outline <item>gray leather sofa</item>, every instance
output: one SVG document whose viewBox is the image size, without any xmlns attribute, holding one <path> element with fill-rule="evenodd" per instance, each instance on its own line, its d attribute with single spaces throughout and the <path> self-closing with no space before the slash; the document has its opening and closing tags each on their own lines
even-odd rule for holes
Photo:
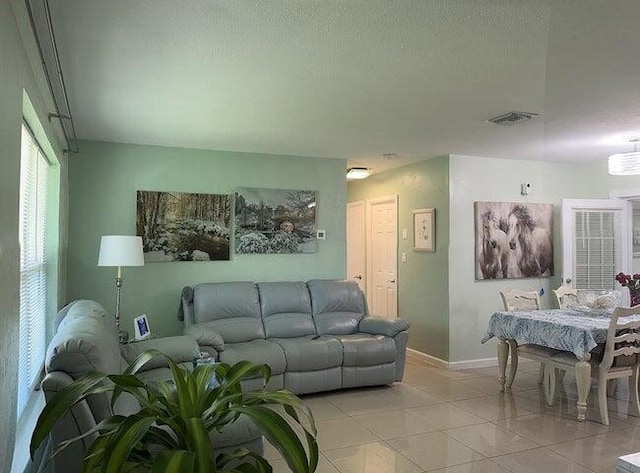
<svg viewBox="0 0 640 473">
<path fill-rule="evenodd" d="M 57 331 L 47 349 L 45 364 L 45 376 L 41 386 L 47 401 L 57 392 L 88 372 L 121 373 L 138 354 L 149 348 L 155 348 L 170 356 L 184 367 L 191 368 L 191 362 L 200 349 L 191 337 L 182 336 L 153 339 L 124 345 L 120 345 L 112 316 L 97 302 L 86 300 L 79 300 L 71 303 L 59 312 L 55 322 Z M 112 413 L 110 406 L 110 393 L 104 393 L 77 404 L 72 411 L 58 422 L 52 432 L 53 445 L 86 432 Z M 248 419 L 241 417 L 238 421 L 225 427 L 222 433 L 212 433 L 211 440 L 217 450 L 232 450 L 241 446 L 260 453 L 263 449 L 262 438 L 256 428 Z M 96 437 L 73 444 L 54 458 L 54 471 L 68 473 L 79 472 L 86 448 Z M 150 380 L 170 378 L 170 371 L 163 360 L 153 359 L 139 373 L 140 377 Z M 137 411 L 138 405 L 133 397 L 121 396 L 113 409 L 113 413 L 124 415 Z"/>
<path fill-rule="evenodd" d="M 215 356 L 222 362 L 231 363 L 244 359 L 267 364 L 273 369 L 269 389 L 286 388 L 298 394 L 365 386 L 390 384 L 403 379 L 409 323 L 401 319 L 391 320 L 369 316 L 364 296 L 355 282 L 331 280 L 311 280 L 307 282 L 268 282 L 264 283 L 242 282 L 206 283 L 183 289 L 179 317 L 185 324 L 184 334 L 195 338 L 202 349 Z M 257 384 L 247 383 L 246 388 L 257 388 Z"/>
</svg>

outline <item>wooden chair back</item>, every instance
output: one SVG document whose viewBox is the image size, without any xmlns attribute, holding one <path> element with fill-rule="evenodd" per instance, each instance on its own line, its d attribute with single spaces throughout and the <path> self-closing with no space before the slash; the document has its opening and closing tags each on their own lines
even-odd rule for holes
<svg viewBox="0 0 640 473">
<path fill-rule="evenodd" d="M 633 366 L 638 364 L 640 351 L 640 306 L 628 308 L 617 307 L 612 314 L 606 340 L 603 357 L 600 366 L 600 370 L 609 370 L 614 364 L 620 366 Z M 618 357 L 634 357 L 623 363 L 616 363 Z M 639 317 L 632 318 L 634 315 Z"/>
<path fill-rule="evenodd" d="M 578 291 L 577 289 L 566 286 L 563 285 L 553 291 L 558 307 L 558 308 L 563 309 L 578 304 Z"/>
<path fill-rule="evenodd" d="M 505 311 L 534 310 L 540 310 L 540 299 L 537 291 L 526 291 L 518 289 L 511 289 L 507 291 L 500 291 L 500 295 L 502 300 Z"/>
</svg>

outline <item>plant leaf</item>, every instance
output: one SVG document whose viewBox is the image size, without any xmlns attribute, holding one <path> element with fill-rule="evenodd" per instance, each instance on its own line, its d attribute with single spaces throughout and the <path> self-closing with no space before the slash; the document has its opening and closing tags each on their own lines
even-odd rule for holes
<svg viewBox="0 0 640 473">
<path fill-rule="evenodd" d="M 53 428 L 56 421 L 63 415 L 74 405 L 85 398 L 95 390 L 96 388 L 103 392 L 105 388 L 99 385 L 106 377 L 106 375 L 98 372 L 90 372 L 84 377 L 67 386 L 57 393 L 45 406 L 39 417 L 35 428 L 31 438 L 30 453 L 32 458 L 35 451 Z"/>
<path fill-rule="evenodd" d="M 196 455 L 197 467 L 194 471 L 201 473 L 207 473 L 212 470 L 213 464 L 213 451 L 210 439 L 207 431 L 204 427 L 202 419 L 199 417 L 188 418 L 186 423 L 194 448 L 193 450 Z"/>
<path fill-rule="evenodd" d="M 195 471 L 196 457 L 195 453 L 182 450 L 175 450 L 171 451 L 165 450 L 158 454 L 152 466 L 151 473 L 192 473 Z"/>
<path fill-rule="evenodd" d="M 262 406 L 234 406 L 232 409 L 250 417 L 267 439 L 281 454 L 292 471 L 298 473 L 309 473 L 315 471 L 314 459 L 317 464 L 317 444 L 313 436 L 307 436 L 307 441 L 311 440 L 308 445 L 312 462 L 307 463 L 307 458 L 305 450 L 301 442 L 296 433 L 281 415 L 266 407 Z"/>
<path fill-rule="evenodd" d="M 156 419 L 155 417 L 141 417 L 137 415 L 133 415 L 126 418 L 117 431 L 112 434 L 113 439 L 110 443 L 105 454 L 108 458 L 105 471 L 108 473 L 118 473 L 133 449 L 144 436 Z"/>
</svg>

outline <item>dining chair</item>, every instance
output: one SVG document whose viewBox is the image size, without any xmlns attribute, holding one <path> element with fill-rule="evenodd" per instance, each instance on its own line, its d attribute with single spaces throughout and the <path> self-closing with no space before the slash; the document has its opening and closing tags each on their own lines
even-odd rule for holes
<svg viewBox="0 0 640 473">
<path fill-rule="evenodd" d="M 551 349 L 537 345 L 531 344 L 518 345 L 515 341 L 509 340 L 511 359 L 509 374 L 505 383 L 506 388 L 510 388 L 514 380 L 518 366 L 518 360 L 520 356 L 540 362 L 538 384 L 542 384 L 544 375 L 544 361 L 548 358 Z M 518 289 L 512 289 L 505 291 L 499 291 L 505 311 L 536 310 L 540 310 L 540 299 L 537 291 L 526 291 Z"/>
<path fill-rule="evenodd" d="M 591 377 L 597 379 L 598 401 L 602 424 L 609 425 L 609 420 L 607 404 L 607 391 L 608 381 L 626 377 L 630 379 L 629 383 L 631 410 L 633 415 L 640 416 L 640 404 L 638 394 L 638 371 L 640 364 L 640 317 L 631 317 L 640 314 L 640 306 L 629 308 L 616 308 L 611 317 L 604 346 L 601 344 L 592 350 L 590 359 Z M 571 352 L 560 351 L 552 356 L 546 366 L 545 389 L 548 394 L 547 402 L 552 406 L 555 396 L 555 375 L 557 370 L 575 370 L 575 366 L 580 360 Z"/>
<path fill-rule="evenodd" d="M 559 309 L 564 309 L 578 304 L 578 291 L 577 289 L 562 285 L 557 289 L 553 290 L 554 295 Z"/>
<path fill-rule="evenodd" d="M 537 310 L 540 309 L 540 299 L 537 291 L 526 291 L 518 289 L 512 289 L 503 292 L 501 290 L 500 292 L 505 311 L 533 310 Z"/>
</svg>

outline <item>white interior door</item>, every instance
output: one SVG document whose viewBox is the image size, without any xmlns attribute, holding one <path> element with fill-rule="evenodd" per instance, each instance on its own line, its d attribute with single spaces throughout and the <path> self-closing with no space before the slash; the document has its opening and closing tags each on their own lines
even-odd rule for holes
<svg viewBox="0 0 640 473">
<path fill-rule="evenodd" d="M 369 225 L 367 244 L 368 289 L 367 293 L 370 312 L 374 315 L 392 318 L 397 318 L 397 212 L 397 196 L 368 200 L 367 213 Z"/>
<path fill-rule="evenodd" d="M 622 199 L 562 199 L 562 206 L 563 284 L 580 289 L 611 289 L 619 287 L 613 277 L 620 272 L 629 272 L 631 257 L 631 235 L 632 207 L 630 202 Z"/>
<path fill-rule="evenodd" d="M 366 294 L 365 260 L 365 205 L 364 201 L 358 201 L 347 204 L 347 278 L 355 280 L 358 284 L 361 290 Z"/>
</svg>

